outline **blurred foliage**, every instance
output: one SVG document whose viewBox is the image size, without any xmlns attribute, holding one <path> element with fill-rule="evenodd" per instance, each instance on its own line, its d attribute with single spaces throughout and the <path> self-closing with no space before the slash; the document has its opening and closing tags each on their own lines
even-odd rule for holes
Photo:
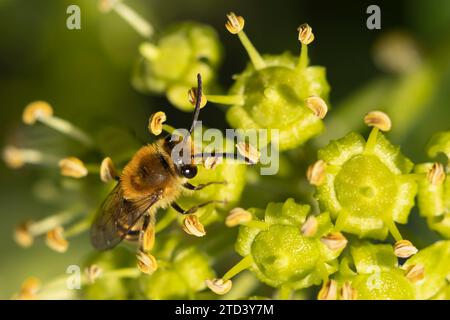
<svg viewBox="0 0 450 320">
<path fill-rule="evenodd" d="M 298 42 L 292 40 L 299 24 L 306 21 L 313 27 L 316 38 L 309 52 L 313 64 L 325 66 L 331 88 L 330 99 L 331 110 L 325 121 L 326 133 L 304 147 L 287 153 L 282 158 L 282 170 L 277 177 L 258 177 L 254 171 L 247 172 L 248 187 L 244 191 L 241 206 L 265 208 L 269 201 L 284 201 L 291 196 L 307 201 L 311 196 L 311 189 L 301 180 L 311 159 L 311 150 L 345 134 L 351 130 L 365 130 L 361 116 L 373 108 L 391 112 L 395 130 L 390 137 L 414 163 L 429 161 L 425 150 L 426 144 L 436 131 L 449 130 L 450 107 L 450 2 L 445 0 L 379 1 L 382 12 L 382 30 L 372 31 L 365 27 L 367 2 L 338 3 L 306 0 L 262 1 L 152 0 L 148 1 L 130 0 L 129 4 L 154 24 L 157 33 L 175 22 L 190 20 L 208 24 L 215 28 L 224 47 L 224 62 L 219 73 L 219 82 L 224 87 L 230 87 L 232 75 L 244 69 L 248 59 L 240 44 L 224 29 L 225 13 L 235 11 L 247 18 L 246 29 L 261 52 L 278 54 L 286 50 L 298 53 Z M 39 99 L 50 101 L 58 115 L 70 121 L 98 138 L 105 153 L 110 154 L 109 150 L 122 150 L 116 157 L 123 165 L 142 142 L 151 142 L 146 130 L 148 115 L 163 107 L 174 127 L 185 127 L 191 117 L 172 107 L 164 97 L 153 97 L 138 93 L 131 85 L 131 75 L 142 39 L 115 14 L 102 14 L 93 0 L 53 1 L 0 0 L 0 94 L 3 124 L 0 128 L 1 146 L 12 144 L 30 148 L 35 147 L 58 156 L 79 155 L 82 150 L 76 143 L 45 127 L 29 128 L 20 123 L 22 110 L 28 102 Z M 18 248 L 12 237 L 13 229 L 18 222 L 28 218 L 39 219 L 58 211 L 69 203 L 83 203 L 94 198 L 91 192 L 104 193 L 104 188 L 98 188 L 98 181 L 89 178 L 78 184 L 66 179 L 60 180 L 56 169 L 28 166 L 19 171 L 12 171 L 0 163 L 0 170 L 0 250 L 2 254 L 0 265 L 0 298 L 10 298 L 26 276 L 33 275 L 45 281 L 64 273 L 68 264 L 78 264 L 89 257 L 92 250 L 86 234 L 71 240 L 68 252 L 63 255 L 49 250 L 40 239 L 31 250 Z M 392 74 L 379 70 L 373 61 L 373 48 L 377 37 L 391 30 L 406 30 L 420 46 L 423 62 L 410 73 Z M 403 234 L 421 248 L 440 238 L 426 228 L 426 221 L 413 209 L 409 223 L 400 229 Z M 224 113 L 212 104 L 203 110 L 202 118 L 208 127 L 227 128 Z M 67 6 L 75 3 L 81 7 L 82 30 L 69 30 L 65 27 Z M 214 238 L 213 228 L 204 242 L 207 253 L 220 252 L 220 242 L 236 238 L 232 229 L 225 238 Z M 217 273 L 221 274 L 239 260 L 235 253 L 213 262 Z M 100 161 L 97 155 L 87 152 L 83 157 L 93 163 Z M 242 275 L 234 282 L 252 284 L 255 280 Z M 36 196 L 41 188 L 47 188 L 48 199 Z M 268 288 L 263 287 L 258 292 L 270 295 Z M 118 145 L 111 148 L 110 141 Z"/>
</svg>

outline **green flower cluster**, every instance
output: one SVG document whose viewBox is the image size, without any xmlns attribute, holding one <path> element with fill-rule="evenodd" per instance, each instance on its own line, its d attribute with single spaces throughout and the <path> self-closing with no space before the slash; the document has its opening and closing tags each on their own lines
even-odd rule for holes
<svg viewBox="0 0 450 320">
<path fill-rule="evenodd" d="M 139 91 L 166 95 L 171 104 L 184 111 L 190 111 L 194 109 L 187 99 L 189 90 L 196 85 L 196 75 L 200 73 L 203 79 L 205 90 L 213 90 L 217 87 L 216 80 L 217 72 L 222 59 L 222 48 L 215 30 L 206 25 L 194 22 L 186 22 L 172 26 L 159 36 L 155 43 L 147 42 L 142 43 L 139 49 L 141 56 L 135 68 L 133 79 L 133 84 Z"/>
<path fill-rule="evenodd" d="M 411 209 L 414 204 L 414 200 L 417 190 L 416 182 L 413 176 L 408 175 L 413 168 L 413 163 L 401 154 L 399 147 L 395 147 L 380 133 L 374 131 L 367 142 L 360 134 L 352 133 L 338 140 L 332 142 L 318 152 L 319 163 L 324 167 L 323 180 L 318 183 L 316 196 L 323 210 L 328 210 L 336 221 L 337 229 L 363 237 L 385 240 L 389 230 L 396 240 L 402 239 L 394 223 L 406 223 Z"/>
<path fill-rule="evenodd" d="M 209 101 L 231 105 L 225 116 L 232 127 L 240 129 L 266 129 L 271 132 L 276 130 L 278 134 L 277 146 L 281 151 L 295 148 L 322 132 L 324 128 L 322 120 L 326 115 L 328 108 L 325 102 L 328 98 L 330 88 L 326 79 L 325 68 L 318 66 L 309 66 L 307 47 L 314 39 L 311 27 L 305 24 L 299 28 L 299 40 L 302 45 L 301 57 L 296 57 L 287 52 L 279 55 L 268 55 L 260 56 L 244 32 L 244 19 L 232 13 L 228 15 L 227 29 L 232 33 L 238 35 L 251 60 L 244 71 L 234 77 L 235 82 L 231 87 L 227 96 L 207 95 Z M 262 141 L 261 145 L 270 142 L 272 134 L 269 134 L 268 141 Z"/>
<path fill-rule="evenodd" d="M 248 210 L 252 215 L 252 220 L 244 222 L 240 227 L 235 249 L 240 255 L 244 257 L 243 261 L 248 264 L 248 268 L 253 271 L 260 281 L 277 288 L 284 287 L 292 290 L 305 288 L 320 284 L 323 280 L 327 280 L 329 275 L 337 271 L 338 267 L 337 258 L 346 245 L 346 240 L 341 234 L 341 239 L 334 242 L 341 242 L 337 245 L 333 245 L 332 231 L 333 227 L 328 213 L 322 213 L 318 215 L 310 215 L 311 209 L 309 205 L 297 204 L 292 198 L 283 203 L 269 203 L 265 210 L 255 209 Z"/>
<path fill-rule="evenodd" d="M 421 216 L 426 218 L 429 228 L 445 238 L 450 238 L 450 181 L 446 176 L 450 169 L 450 132 L 441 132 L 432 137 L 427 149 L 428 156 L 438 161 L 415 165 L 384 135 L 392 128 L 391 120 L 385 112 L 377 111 L 369 112 L 364 119 L 366 125 L 373 127 L 367 139 L 357 132 L 352 132 L 317 149 L 317 161 L 309 166 L 305 175 L 297 173 L 307 166 L 294 150 L 324 131 L 329 90 L 324 67 L 309 65 L 308 48 L 315 38 L 308 24 L 300 25 L 298 36 L 302 48 L 299 58 L 287 52 L 279 55 L 259 55 L 244 32 L 244 18 L 230 12 L 226 25 L 227 31 L 238 36 L 251 60 L 243 72 L 237 75 L 227 95 L 215 95 L 217 71 L 222 59 L 222 48 L 216 33 L 211 27 L 192 22 L 172 26 L 153 40 L 144 42 L 139 49 L 141 56 L 132 81 L 138 90 L 165 95 L 176 108 L 188 111 L 197 100 L 229 105 L 225 116 L 231 126 L 238 129 L 267 129 L 271 134 L 257 145 L 264 149 L 270 142 L 283 151 L 282 160 L 290 169 L 281 177 L 288 182 L 282 183 L 275 177 L 256 177 L 256 169 L 231 162 L 198 165 L 198 174 L 189 182 L 204 189 L 185 192 L 176 202 L 183 209 L 198 207 L 194 214 L 182 215 L 165 203 L 163 215 L 152 213 L 150 222 L 137 231 L 138 255 L 134 246 L 126 244 L 111 251 L 94 254 L 85 261 L 80 297 L 90 299 L 193 299 L 225 297 L 248 297 L 267 294 L 266 286 L 276 289 L 273 297 L 280 299 L 316 297 L 320 299 L 450 299 L 450 241 L 438 241 L 420 250 L 402 236 L 396 224 L 406 224 L 416 203 Z M 23 223 L 16 229 L 16 241 L 24 247 L 29 247 L 37 236 L 45 235 L 48 246 L 61 253 L 69 249 L 68 238 L 87 230 L 92 222 L 92 216 L 77 217 L 80 211 L 95 211 L 104 188 L 99 182 L 112 182 L 120 175 L 110 157 L 122 167 L 139 146 L 119 131 L 100 127 L 98 140 L 93 139 L 68 121 L 56 117 L 48 103 L 40 101 L 27 106 L 22 119 L 29 125 L 39 122 L 55 129 L 84 144 L 86 148 L 81 154 L 89 159 L 87 164 L 74 156 L 56 160 L 34 149 L 7 148 L 3 154 L 7 164 L 14 168 L 29 164 L 59 167 L 62 175 L 69 178 L 72 193 L 82 190 L 86 204 L 79 208 L 38 221 Z M 150 119 L 149 130 L 157 135 L 164 131 L 172 133 L 174 128 L 165 124 L 166 114 L 158 112 Z M 36 281 L 28 281 L 18 297 L 33 298 L 46 290 L 36 288 Z M 279 189 L 283 199 L 269 202 L 262 193 L 267 186 Z M 203 77 L 205 97 L 196 97 L 196 73 Z M 149 27 L 142 22 L 137 27 L 135 18 L 131 24 L 150 38 Z M 130 8 L 121 13 L 130 18 Z M 256 190 L 256 196 L 248 197 L 250 190 Z"/>
<path fill-rule="evenodd" d="M 415 166 L 415 173 L 426 175 L 426 177 L 420 180 L 419 184 L 418 203 L 421 215 L 427 219 L 428 224 L 431 229 L 436 231 L 446 238 L 450 238 L 450 179 L 446 178 L 446 173 L 450 172 L 450 131 L 435 134 L 430 141 L 427 149 L 427 153 L 430 158 L 435 158 L 442 153 L 446 158 L 447 164 L 444 166 L 438 162 L 434 163 L 425 163 Z"/>
<path fill-rule="evenodd" d="M 414 299 L 415 295 L 412 281 L 409 280 L 404 271 L 398 266 L 397 259 L 393 251 L 392 246 L 384 244 L 374 244 L 365 241 L 352 244 L 348 255 L 342 259 L 339 273 L 335 279 L 335 292 L 328 292 L 328 294 L 341 299 L 383 300 L 395 300 L 399 299 L 403 300 Z"/>
</svg>

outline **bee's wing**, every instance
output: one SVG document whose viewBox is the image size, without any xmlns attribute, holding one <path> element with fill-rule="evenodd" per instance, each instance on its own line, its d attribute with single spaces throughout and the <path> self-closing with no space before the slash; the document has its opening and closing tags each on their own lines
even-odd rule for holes
<svg viewBox="0 0 450 320">
<path fill-rule="evenodd" d="M 140 219 L 146 211 L 160 199 L 161 193 L 157 192 L 149 196 L 136 201 L 129 201 L 124 198 L 120 183 L 113 189 L 104 201 L 95 218 L 90 231 L 91 242 L 94 247 L 99 250 L 105 250 L 110 249 L 120 243 L 127 234 Z"/>
</svg>

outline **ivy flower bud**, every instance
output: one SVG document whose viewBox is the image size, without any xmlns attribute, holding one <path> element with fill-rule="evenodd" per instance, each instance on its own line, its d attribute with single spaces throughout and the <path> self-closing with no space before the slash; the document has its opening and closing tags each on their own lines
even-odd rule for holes
<svg viewBox="0 0 450 320">
<path fill-rule="evenodd" d="M 312 96 L 306 99 L 305 100 L 305 104 L 309 109 L 313 111 L 313 112 L 318 118 L 323 119 L 324 119 L 328 111 L 328 108 L 326 102 L 321 98 L 316 96 Z"/>
<path fill-rule="evenodd" d="M 161 134 L 163 130 L 163 124 L 167 119 L 166 115 L 163 111 L 159 111 L 153 114 L 152 114 L 149 120 L 149 124 L 148 126 L 149 132 L 157 136 Z"/>
<path fill-rule="evenodd" d="M 365 124 L 369 126 L 378 128 L 380 130 L 385 132 L 390 131 L 392 125 L 391 121 L 389 117 L 386 113 L 379 111 L 372 111 L 367 114 L 364 118 L 364 120 Z"/>
<path fill-rule="evenodd" d="M 292 198 L 283 203 L 269 203 L 264 213 L 256 213 L 255 209 L 250 209 L 249 212 L 255 212 L 253 220 L 240 226 L 238 238 L 235 247 L 238 253 L 244 258 L 224 275 L 224 279 L 228 279 L 244 269 L 250 269 L 263 282 L 273 287 L 288 287 L 293 290 L 318 285 L 323 281 L 328 279 L 329 275 L 337 271 L 337 259 L 343 248 L 331 251 L 320 239 L 333 229 L 328 213 L 324 213 L 314 216 L 310 216 L 310 206 L 297 204 Z"/>
<path fill-rule="evenodd" d="M 188 234 L 193 235 L 197 237 L 202 237 L 206 235 L 206 232 L 203 225 L 199 220 L 197 215 L 192 214 L 187 216 L 184 220 L 183 225 L 183 230 Z"/>
<path fill-rule="evenodd" d="M 217 87 L 217 72 L 222 60 L 222 46 L 215 30 L 209 26 L 193 22 L 176 24 L 160 35 L 155 43 L 145 43 L 139 48 L 142 57 L 134 71 L 132 82 L 135 88 L 142 92 L 161 95 L 165 94 L 171 104 L 183 111 L 192 111 L 193 107 L 186 94 L 191 88 L 196 86 L 196 74 L 201 73 L 204 91 Z"/>
<path fill-rule="evenodd" d="M 303 23 L 305 24 L 300 25 L 297 30 L 298 30 L 298 39 L 302 44 L 307 45 L 314 41 L 314 35 L 312 31 L 312 29 L 307 23 Z"/>
<path fill-rule="evenodd" d="M 69 177 L 77 178 L 81 178 L 87 176 L 88 172 L 88 170 L 85 166 L 83 162 L 79 159 L 75 157 L 67 157 L 69 158 L 60 159 L 59 164 L 61 175 Z"/>
<path fill-rule="evenodd" d="M 328 280 L 322 287 L 318 294 L 318 300 L 337 300 L 337 295 L 338 291 L 337 282 L 334 280 Z"/>
<path fill-rule="evenodd" d="M 310 184 L 317 186 L 321 185 L 324 182 L 326 173 L 326 163 L 322 160 L 318 160 L 313 164 L 308 167 L 307 173 L 306 175 L 308 180 Z"/>
<path fill-rule="evenodd" d="M 236 34 L 243 30 L 245 23 L 245 19 L 241 16 L 236 16 L 236 14 L 232 12 L 231 11 L 228 15 L 227 13 L 227 19 L 228 19 L 225 25 L 226 29 L 232 34 Z"/>
<path fill-rule="evenodd" d="M 230 211 L 228 216 L 226 217 L 225 224 L 228 227 L 234 227 L 247 222 L 251 221 L 253 217 L 251 213 L 241 208 L 235 208 Z"/>
<path fill-rule="evenodd" d="M 117 171 L 110 157 L 107 157 L 103 159 L 103 160 L 100 167 L 100 178 L 102 182 L 107 183 L 108 183 L 115 180 L 118 175 Z"/>
<path fill-rule="evenodd" d="M 367 141 L 360 135 L 356 133 L 351 133 L 341 139 L 331 142 L 318 152 L 318 158 L 327 164 L 327 173 L 322 183 L 316 186 L 317 191 L 315 195 L 319 202 L 321 209 L 330 212 L 332 218 L 336 219 L 336 230 L 355 234 L 361 237 L 368 237 L 378 239 L 385 239 L 389 231 L 397 241 L 402 239 L 395 223 L 406 223 L 417 191 L 417 185 L 414 177 L 409 174 L 413 167 L 412 162 L 400 153 L 399 148 L 392 145 L 377 129 L 373 129 Z"/>
<path fill-rule="evenodd" d="M 46 242 L 47 246 L 57 252 L 63 253 L 67 251 L 69 245 L 68 241 L 64 238 L 64 231 L 63 227 L 59 226 L 55 228 L 46 233 Z"/>
<path fill-rule="evenodd" d="M 149 253 L 141 250 L 138 250 L 137 257 L 137 264 L 138 268 L 141 272 L 146 274 L 150 274 L 154 273 L 157 269 L 158 268 L 158 264 L 155 257 Z"/>
<path fill-rule="evenodd" d="M 397 257 L 404 258 L 408 258 L 414 255 L 418 252 L 418 250 L 410 241 L 406 240 L 400 240 L 395 243 L 394 248 L 394 252 Z"/>
<path fill-rule="evenodd" d="M 205 283 L 208 287 L 210 290 L 219 295 L 223 295 L 227 293 L 231 290 L 232 286 L 232 281 L 230 280 L 219 279 L 215 278 L 217 279 L 206 280 Z"/>
</svg>

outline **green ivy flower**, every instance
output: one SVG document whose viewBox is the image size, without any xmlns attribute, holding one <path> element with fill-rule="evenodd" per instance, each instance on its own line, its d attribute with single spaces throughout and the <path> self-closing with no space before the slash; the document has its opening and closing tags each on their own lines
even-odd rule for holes
<svg viewBox="0 0 450 320">
<path fill-rule="evenodd" d="M 331 233 L 333 226 L 327 213 L 308 217 L 310 206 L 298 204 L 292 199 L 288 199 L 285 203 L 269 203 L 265 211 L 260 209 L 251 209 L 247 211 L 240 209 L 236 209 L 231 212 L 229 222 L 233 221 L 240 224 L 239 234 L 235 246 L 236 251 L 244 258 L 224 275 L 223 280 L 227 281 L 241 271 L 248 268 L 263 282 L 273 287 L 291 290 L 304 288 L 319 284 L 327 280 L 329 275 L 337 271 L 337 258 L 347 243 L 346 239 L 340 234 Z"/>
<path fill-rule="evenodd" d="M 436 231 L 446 238 L 450 238 L 450 180 L 445 174 L 450 170 L 448 162 L 445 167 L 438 162 L 434 163 L 425 163 L 416 165 L 415 172 L 423 177 L 419 180 L 418 203 L 421 215 L 426 218 L 430 228 Z M 432 138 L 427 148 L 427 152 L 430 157 L 435 158 L 441 153 L 445 155 L 450 160 L 450 131 L 435 134 Z"/>
<path fill-rule="evenodd" d="M 199 165 L 197 176 L 189 181 L 194 185 L 199 185 L 211 182 L 224 182 L 217 184 L 211 185 L 201 190 L 196 191 L 180 198 L 176 201 L 184 208 L 189 208 L 196 205 L 210 201 L 225 201 L 225 203 L 214 203 L 198 209 L 196 214 L 200 219 L 203 224 L 208 224 L 213 221 L 218 220 L 222 220 L 224 215 L 223 212 L 231 208 L 236 205 L 240 198 L 246 183 L 246 173 L 247 169 L 246 165 L 233 163 L 223 163 L 218 165 L 213 169 L 208 169 Z M 166 214 L 177 216 L 180 220 L 185 219 L 172 209 Z"/>
<path fill-rule="evenodd" d="M 132 294 L 129 289 L 133 280 L 133 279 L 124 278 L 119 276 L 115 277 L 105 277 L 100 274 L 100 277 L 91 284 L 89 284 L 82 286 L 82 297 L 86 299 L 115 299 L 119 300 L 132 298 Z M 136 261 L 135 254 L 123 248 L 117 248 L 113 251 L 109 251 L 100 253 L 96 253 L 86 260 L 86 266 L 94 265 L 98 266 L 103 274 L 107 272 L 112 272 L 125 268 L 132 268 L 139 272 L 135 267 Z"/>
<path fill-rule="evenodd" d="M 139 287 L 145 298 L 152 299 L 190 299 L 194 298 L 196 293 L 206 288 L 205 280 L 214 277 L 214 272 L 211 268 L 209 259 L 204 253 L 194 246 L 184 247 L 179 246 L 180 240 L 173 237 L 173 234 L 171 238 L 167 238 L 164 244 L 155 249 L 155 253 L 158 258 L 158 268 L 152 275 L 143 275 L 138 279 Z"/>
<path fill-rule="evenodd" d="M 325 101 L 328 97 L 329 88 L 323 67 L 308 65 L 307 47 L 314 37 L 310 27 L 306 25 L 300 27 L 299 39 L 302 44 L 302 50 L 300 58 L 294 56 L 287 52 L 280 55 L 270 55 L 260 56 L 243 31 L 244 19 L 231 13 L 228 17 L 227 27 L 230 32 L 237 34 L 250 57 L 251 62 L 241 74 L 235 76 L 235 82 L 231 88 L 228 96 L 206 95 L 209 101 L 231 105 L 225 117 L 232 127 L 242 129 L 274 129 L 279 130 L 279 150 L 285 150 L 294 148 L 322 132 L 324 126 L 322 120 L 328 110 Z M 304 34 L 306 28 L 308 33 Z"/>
<path fill-rule="evenodd" d="M 142 57 L 139 61 L 134 71 L 133 84 L 138 90 L 155 94 L 166 94 L 171 104 L 184 111 L 191 111 L 193 107 L 188 100 L 188 92 L 192 87 L 196 87 L 196 74 L 201 73 L 205 90 L 214 90 L 216 86 L 216 74 L 222 59 L 222 47 L 215 31 L 210 26 L 194 22 L 186 22 L 172 26 L 159 36 L 155 43 L 145 42 L 139 48 Z"/>
<path fill-rule="evenodd" d="M 336 141 L 332 141 L 325 147 L 318 152 L 319 161 L 311 167 L 310 173 L 313 179 L 309 181 L 317 186 L 316 196 L 322 209 L 330 212 L 332 217 L 336 220 L 336 229 L 348 232 L 363 237 L 368 237 L 378 239 L 385 239 L 389 231 L 397 241 L 402 239 L 395 223 L 406 223 L 417 191 L 415 176 L 408 175 L 413 167 L 413 163 L 401 153 L 399 147 L 394 146 L 386 139 L 384 135 L 378 132 L 378 128 L 374 128 L 367 141 L 359 133 L 351 133 Z"/>
<path fill-rule="evenodd" d="M 341 261 L 340 270 L 334 281 L 334 285 L 330 287 L 330 282 L 323 288 L 319 294 L 319 299 L 366 300 L 407 300 L 416 298 L 412 282 L 406 276 L 404 271 L 397 266 L 397 259 L 391 246 L 382 244 L 372 244 L 368 242 L 353 243 L 350 248 L 350 254 Z"/>
<path fill-rule="evenodd" d="M 401 267 L 407 271 L 409 271 L 412 276 L 410 277 L 414 284 L 416 299 L 428 299 L 434 296 L 441 290 L 448 286 L 447 280 L 450 276 L 450 241 L 438 241 L 432 245 L 421 250 L 417 254 L 406 261 L 406 263 Z M 415 275 L 413 274 L 414 269 L 416 270 Z M 419 276 L 416 275 L 420 273 Z"/>
</svg>

